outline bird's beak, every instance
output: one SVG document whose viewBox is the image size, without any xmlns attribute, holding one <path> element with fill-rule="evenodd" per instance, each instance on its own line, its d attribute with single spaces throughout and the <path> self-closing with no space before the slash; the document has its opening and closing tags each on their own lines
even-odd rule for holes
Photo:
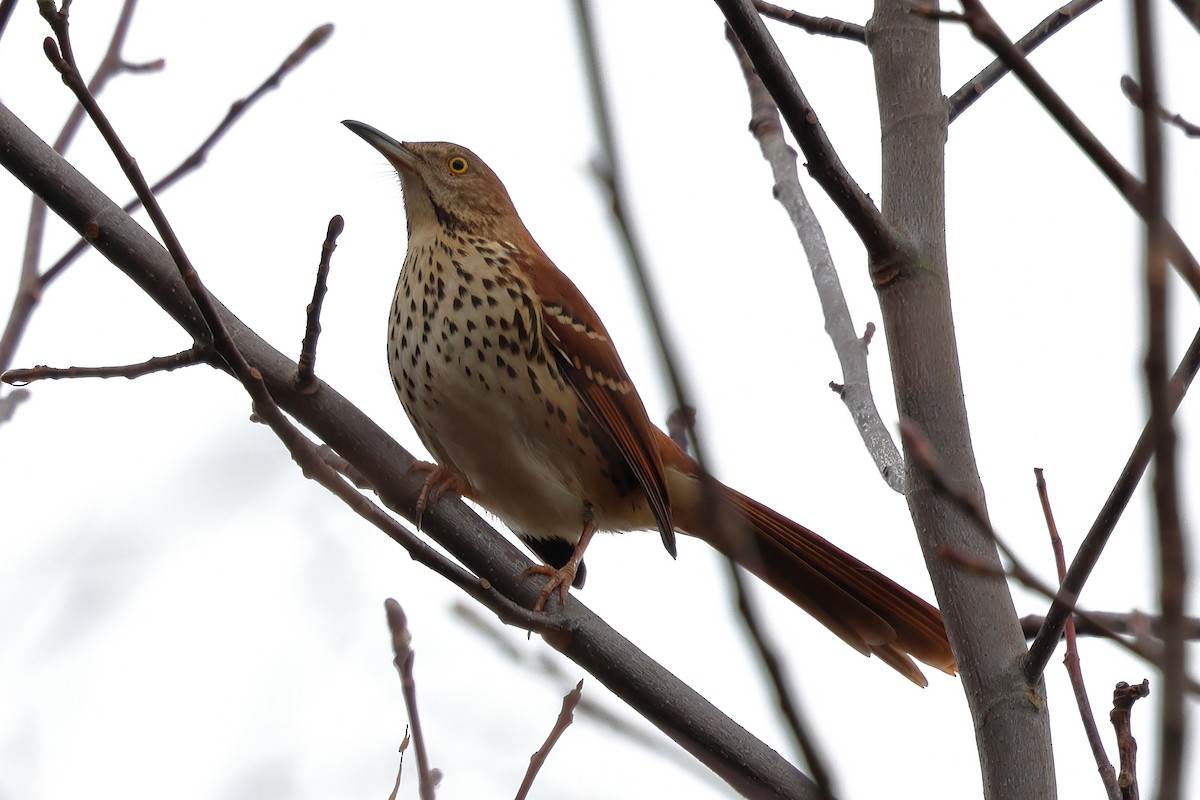
<svg viewBox="0 0 1200 800">
<path fill-rule="evenodd" d="M 341 123 L 376 149 L 397 169 L 403 169 L 414 170 L 417 157 L 399 142 L 375 128 L 367 124 L 352 120 L 345 120 Z"/>
</svg>

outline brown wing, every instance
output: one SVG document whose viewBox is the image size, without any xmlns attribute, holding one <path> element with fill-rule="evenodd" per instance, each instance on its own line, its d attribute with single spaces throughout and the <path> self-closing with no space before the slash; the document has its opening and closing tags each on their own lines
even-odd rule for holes
<svg viewBox="0 0 1200 800">
<path fill-rule="evenodd" d="M 544 341 L 553 353 L 564 375 L 611 440 L 646 497 L 659 529 L 664 545 L 672 557 L 676 556 L 675 535 L 662 459 L 657 444 L 658 432 L 649 419 L 644 406 L 598 316 L 576 286 L 543 254 L 537 251 L 541 261 L 537 268 L 528 270 L 535 291 L 541 300 L 541 319 Z"/>
</svg>

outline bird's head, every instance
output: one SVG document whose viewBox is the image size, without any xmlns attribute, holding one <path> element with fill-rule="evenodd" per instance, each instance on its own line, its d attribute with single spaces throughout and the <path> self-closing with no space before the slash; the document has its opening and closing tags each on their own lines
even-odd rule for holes
<svg viewBox="0 0 1200 800">
<path fill-rule="evenodd" d="M 410 237 L 437 226 L 462 233 L 504 240 L 514 238 L 513 226 L 524 229 L 506 189 L 494 172 L 473 152 L 462 146 L 445 142 L 400 142 L 364 123 L 348 120 L 342 123 L 378 150 L 396 169 L 401 181 Z"/>
</svg>

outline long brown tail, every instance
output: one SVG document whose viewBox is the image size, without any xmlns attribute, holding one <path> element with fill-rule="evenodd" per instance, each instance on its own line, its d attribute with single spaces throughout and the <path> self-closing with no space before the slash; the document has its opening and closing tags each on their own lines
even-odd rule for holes
<svg viewBox="0 0 1200 800">
<path fill-rule="evenodd" d="M 875 655 L 921 687 L 928 683 L 910 656 L 952 675 L 957 669 L 938 609 L 811 531 L 750 498 L 712 480 L 714 497 L 704 500 L 698 466 L 664 435 L 663 451 L 675 524 L 681 531 L 704 540 L 779 591 L 861 653 Z"/>
</svg>

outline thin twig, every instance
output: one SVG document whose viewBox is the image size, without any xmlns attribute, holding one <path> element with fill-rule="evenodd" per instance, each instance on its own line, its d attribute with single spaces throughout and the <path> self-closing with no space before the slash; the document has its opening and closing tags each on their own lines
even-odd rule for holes
<svg viewBox="0 0 1200 800">
<path fill-rule="evenodd" d="M 900 420 L 900 429 L 905 448 L 916 465 L 925 472 L 933 489 L 956 504 L 994 544 L 1009 562 L 1009 569 L 993 567 L 960 550 L 948 547 L 939 549 L 938 554 L 961 568 L 996 577 L 1011 578 L 1057 603 L 1063 598 L 1061 585 L 1057 591 L 1043 582 L 1017 557 L 1015 553 L 996 532 L 974 496 L 958 487 L 950 476 L 946 475 L 928 438 L 916 423 L 906 417 Z M 1066 610 L 1087 619 L 1093 628 L 1122 648 L 1156 666 L 1159 664 L 1159 652 L 1140 641 L 1127 641 L 1105 627 L 1100 621 L 1076 606 L 1074 599 Z M 1200 695 L 1200 683 L 1185 675 L 1187 691 Z"/>
<path fill-rule="evenodd" d="M 1117 784 L 1115 771 L 1105 751 L 1085 685 L 1077 646 L 1074 619 L 1069 618 L 1065 629 L 1066 643 L 1065 664 L 1087 739 L 1092 750 L 1102 782 L 1110 800 L 1121 800 Z M 1063 545 L 1054 518 L 1044 474 L 1042 468 L 1035 468 L 1035 482 L 1051 542 L 1059 583 L 1065 578 L 1066 563 Z"/>
<path fill-rule="evenodd" d="M 790 690 L 790 682 L 782 661 L 767 638 L 766 632 L 759 622 L 760 616 L 748 591 L 739 567 L 730 559 L 728 563 L 730 579 L 735 589 L 738 610 L 748 630 L 770 679 L 770 683 L 776 694 L 776 701 L 803 756 L 821 797 L 830 800 L 836 796 L 832 774 L 826 765 L 827 760 L 822 753 L 817 739 L 809 734 L 807 725 L 800 712 L 798 700 Z"/>
<path fill-rule="evenodd" d="M 2 37 L 16 5 L 16 0 L 0 0 L 0 37 Z"/>
<path fill-rule="evenodd" d="M 1116 733 L 1120 764 L 1118 780 L 1122 800 L 1139 800 L 1140 794 L 1136 771 L 1137 744 L 1131 730 L 1131 717 L 1133 705 L 1137 700 L 1149 696 L 1149 682 L 1145 678 L 1141 684 L 1131 685 L 1123 681 L 1116 684 L 1113 694 L 1113 708 L 1110 714 L 1110 720 Z"/>
<path fill-rule="evenodd" d="M 750 0 L 715 0 L 754 65 L 756 71 L 779 106 L 780 113 L 804 155 L 809 173 L 826 193 L 852 227 L 866 248 L 873 280 L 882 284 L 895 279 L 905 264 L 915 263 L 915 256 L 910 257 L 908 245 L 886 222 L 871 198 L 852 178 L 827 136 L 816 111 L 806 97 L 788 63 Z"/>
<path fill-rule="evenodd" d="M 1107 637 L 1113 635 L 1161 638 L 1161 616 L 1149 615 L 1135 610 L 1131 612 L 1106 612 L 1090 611 L 1090 616 L 1101 624 L 1102 628 L 1093 627 L 1089 621 L 1076 617 L 1074 620 L 1077 636 L 1094 636 Z M 1026 615 L 1019 620 L 1027 639 L 1034 639 L 1045 622 L 1045 615 Z M 1190 617 L 1186 621 L 1186 638 L 1190 641 L 1200 641 L 1200 618 Z"/>
<path fill-rule="evenodd" d="M 419 780 L 419 793 L 422 800 L 434 800 L 438 774 L 430 765 L 418 711 L 413 667 L 415 655 L 411 647 L 411 635 L 408 629 L 406 616 L 396 599 L 388 598 L 384 603 L 387 621 L 391 635 L 395 666 L 401 678 L 402 692 L 410 723 L 413 747 L 416 755 Z"/>
<path fill-rule="evenodd" d="M 1073 0 L 1054 11 L 1014 44 L 1023 54 L 1029 54 L 1061 29 L 1100 2 L 1100 0 Z M 952 122 L 981 96 L 1011 71 L 1009 66 L 1001 58 L 997 58 L 974 77 L 951 95 L 948 101 L 949 109 L 949 121 Z"/>
<path fill-rule="evenodd" d="M 1047 598 L 1054 597 L 1054 589 L 1043 582 L 1022 566 L 1012 565 L 1007 569 L 984 563 L 970 554 L 951 547 L 945 547 L 938 550 L 939 556 L 960 568 L 986 575 L 1015 580 L 1031 590 Z M 1093 615 L 1082 608 L 1075 608 L 1073 613 L 1099 637 L 1109 639 L 1113 644 L 1153 666 L 1158 667 L 1161 661 L 1161 648 L 1149 643 L 1141 637 L 1130 640 L 1121 637 L 1118 632 L 1105 626 L 1100 615 Z M 1200 682 L 1185 674 L 1184 679 L 1186 690 L 1190 694 L 1200 696 Z"/>
<path fill-rule="evenodd" d="M 802 244 L 823 311 L 824 328 L 832 343 L 843 373 L 843 381 L 837 390 L 883 479 L 896 492 L 904 494 L 907 487 L 907 474 L 902 457 L 880 416 L 871 389 L 867 357 L 867 338 L 858 337 L 823 230 L 800 184 L 795 153 L 785 142 L 778 108 L 731 29 L 726 25 L 726 38 L 735 52 L 749 91 L 751 110 L 750 131 L 758 141 L 764 158 L 771 166 L 774 179 L 774 195 L 787 212 Z"/>
<path fill-rule="evenodd" d="M 961 0 L 964 9 L 963 13 L 941 11 L 934 6 L 915 5 L 915 11 L 931 18 L 965 23 L 974 37 L 992 50 L 1013 72 L 1050 115 L 1092 161 L 1134 210 L 1146 220 L 1149 214 L 1147 186 L 1132 174 L 1099 140 L 1005 34 L 980 0 Z M 1173 226 L 1164 222 L 1165 243 L 1170 260 L 1195 294 L 1200 295 L 1200 264 Z"/>
<path fill-rule="evenodd" d="M 564 696 L 561 708 L 554 725 L 543 745 L 531 756 L 529 766 L 518 789 L 515 800 L 525 800 L 539 771 L 544 764 L 555 744 L 573 721 L 573 713 L 581 698 L 583 682 L 582 678 L 575 687 Z"/>
<path fill-rule="evenodd" d="M 1174 4 L 1186 20 L 1191 23 L 1198 33 L 1200 33 L 1200 0 L 1173 0 Z"/>
<path fill-rule="evenodd" d="M 157 196 L 206 163 L 209 154 L 215 146 L 232 128 L 236 122 L 268 92 L 280 86 L 283 78 L 299 65 L 332 34 L 333 25 L 327 24 L 316 28 L 281 62 L 280 66 L 246 97 L 233 101 L 225 116 L 200 144 L 173 169 L 150 186 L 151 191 Z M 88 241 L 81 239 L 44 272 L 41 282 L 42 289 L 55 279 L 88 248 Z M 121 208 L 128 213 L 142 207 L 141 199 L 135 196 Z"/>
<path fill-rule="evenodd" d="M 809 33 L 823 35 L 835 38 L 842 38 L 865 44 L 865 30 L 864 26 L 829 17 L 817 17 L 781 7 L 761 0 L 754 0 L 755 9 L 764 16 L 802 29 Z"/>
<path fill-rule="evenodd" d="M 313 299 L 307 307 L 307 319 L 306 330 L 299 359 L 296 380 L 296 388 L 304 394 L 310 394 L 316 391 L 319 385 L 315 375 L 315 364 L 318 338 L 321 331 L 320 316 L 323 301 L 327 291 L 327 281 L 332 253 L 336 248 L 336 242 L 344 228 L 343 218 L 336 214 L 329 222 L 326 236 L 323 245 L 314 288 Z"/>
<path fill-rule="evenodd" d="M 1168 369 L 1170 310 L 1167 264 L 1166 176 L 1159 97 L 1153 11 L 1149 0 L 1134 0 L 1136 58 L 1143 102 L 1141 128 L 1146 194 L 1145 284 L 1146 288 L 1147 346 L 1145 370 L 1154 446 L 1154 470 L 1152 485 L 1157 526 L 1159 592 L 1163 634 L 1161 669 L 1160 757 L 1158 764 L 1158 799 L 1179 800 L 1182 796 L 1184 756 L 1188 731 L 1184 679 L 1186 660 L 1184 629 L 1188 555 L 1182 528 L 1178 490 L 1177 441 L 1172 416 Z"/>
<path fill-rule="evenodd" d="M 1156 112 L 1162 121 L 1179 129 L 1187 136 L 1191 138 L 1200 137 L 1200 126 L 1190 122 L 1177 113 L 1171 113 L 1162 106 L 1158 104 Z M 1138 108 L 1142 110 L 1146 109 L 1141 88 L 1131 76 L 1123 75 L 1120 80 L 1120 86 L 1127 99 Z"/>
<path fill-rule="evenodd" d="M 665 326 L 660 302 L 650 281 L 640 237 L 625 210 L 628 206 L 625 196 L 624 181 L 609 108 L 608 95 L 600 62 L 596 37 L 587 0 L 575 0 L 574 5 L 579 37 L 584 56 L 587 80 L 595 124 L 601 146 L 601 155 L 593 168 L 609 199 L 610 209 L 624 248 L 627 263 L 638 290 L 645 315 L 650 324 L 677 408 L 693 408 L 674 346 Z M 695 459 L 703 466 L 706 462 L 696 438 L 693 415 L 684 418 L 692 442 Z"/>
<path fill-rule="evenodd" d="M 47 213 L 46 205 L 36 195 L 32 200 L 17 294 L 3 332 L 0 336 L 0 373 L 9 368 L 34 310 L 40 301 L 44 284 L 44 275 L 39 273 Z M 137 0 L 125 0 L 105 53 L 87 86 L 93 95 L 99 94 L 113 77 L 128 70 L 121 51 L 131 25 Z M 84 118 L 82 105 L 75 105 L 52 147 L 60 154 L 65 153 L 77 133 Z"/>
<path fill-rule="evenodd" d="M 117 366 L 56 368 L 40 365 L 27 369 L 15 369 L 4 373 L 0 378 L 5 383 L 16 386 L 25 386 L 35 381 L 48 379 L 93 378 L 119 378 L 133 379 L 157 372 L 166 372 L 185 367 L 201 364 L 217 365 L 211 348 L 198 345 L 168 356 L 158 356 L 139 363 Z"/>
<path fill-rule="evenodd" d="M 1149 420 L 1145 425 L 1120 474 L 1078 550 L 1046 615 L 1042 629 L 1031 644 L 1024 663 L 1025 678 L 1032 682 L 1043 672 L 1062 634 L 1067 619 L 1122 514 L 1140 481 L 1153 453 L 1153 433 Z M 1200 330 L 1197 331 L 1170 381 L 1170 413 L 1175 413 L 1200 368 Z"/>
<path fill-rule="evenodd" d="M 628 739 L 643 752 L 652 752 L 659 758 L 670 761 L 682 770 L 689 771 L 701 780 L 712 781 L 714 776 L 681 749 L 674 746 L 659 736 L 650 734 L 643 728 L 631 723 L 627 717 L 618 714 L 602 703 L 588 696 L 582 696 L 575 711 L 578 715 L 606 728 L 614 734 Z M 516 636 L 497 628 L 473 604 L 457 599 L 450 609 L 458 621 L 472 630 L 517 666 L 531 670 L 544 679 L 556 682 L 568 680 L 572 677 L 557 659 L 552 659 L 510 640 Z"/>
</svg>

